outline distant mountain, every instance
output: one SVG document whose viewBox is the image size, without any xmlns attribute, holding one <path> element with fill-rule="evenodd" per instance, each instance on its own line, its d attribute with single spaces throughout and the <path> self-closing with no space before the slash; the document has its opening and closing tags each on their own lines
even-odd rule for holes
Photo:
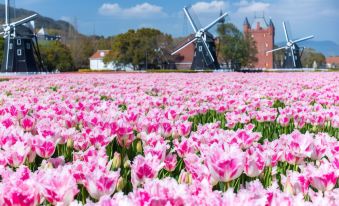
<svg viewBox="0 0 339 206">
<path fill-rule="evenodd" d="M 315 49 L 317 51 L 322 53 L 326 56 L 339 56 L 339 45 L 336 43 L 332 41 L 315 41 L 310 40 L 308 41 L 302 42 L 299 44 L 298 45 L 303 47 Z M 276 44 L 282 46 L 286 44 L 281 42 L 280 42 Z"/>
<path fill-rule="evenodd" d="M 326 56 L 339 56 L 339 45 L 332 41 L 306 41 L 304 42 L 303 42 L 299 45 L 304 46 L 310 48 L 312 48 L 322 53 Z"/>
<path fill-rule="evenodd" d="M 35 20 L 35 25 L 36 29 L 41 29 L 39 28 L 43 27 L 49 32 L 51 32 L 55 34 L 58 33 L 64 36 L 70 32 L 77 33 L 74 28 L 73 25 L 65 21 L 61 20 L 55 20 L 51 18 L 42 16 L 38 14 L 39 15 Z M 19 19 L 27 17 L 37 12 L 32 11 L 24 9 L 15 9 L 16 18 Z M 0 4 L 0 22 L 2 25 L 5 21 L 5 6 L 4 4 Z M 14 13 L 12 8 L 11 8 L 10 12 Z M 15 19 L 11 20 L 14 21 L 14 20 Z"/>
</svg>

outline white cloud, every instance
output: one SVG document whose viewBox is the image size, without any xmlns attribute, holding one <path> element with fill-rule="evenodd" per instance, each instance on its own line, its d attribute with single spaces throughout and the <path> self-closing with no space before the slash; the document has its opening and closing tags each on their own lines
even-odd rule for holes
<svg viewBox="0 0 339 206">
<path fill-rule="evenodd" d="M 147 3 L 138 4 L 132 7 L 128 8 L 122 8 L 119 4 L 115 3 L 112 4 L 108 3 L 104 3 L 99 9 L 99 13 L 102 15 L 119 17 L 124 18 L 133 18 L 131 17 L 145 18 L 154 16 L 158 15 L 162 16 L 166 14 L 164 12 L 162 7 L 155 5 L 150 4 L 146 2 Z"/>
<path fill-rule="evenodd" d="M 194 4 L 193 4 L 191 8 L 192 8 L 194 12 L 199 13 L 218 13 L 220 10 L 221 8 L 224 12 L 228 7 L 228 4 L 224 1 L 212 1 L 210 2 L 198 2 Z"/>
<path fill-rule="evenodd" d="M 108 3 L 104 3 L 99 9 L 99 13 L 103 15 L 114 15 L 121 12 L 122 10 L 123 9 L 119 6 L 120 5 L 116 3 L 112 4 Z"/>
<path fill-rule="evenodd" d="M 246 1 L 242 1 L 239 3 L 239 7 L 237 12 L 242 13 L 251 13 L 267 11 L 269 9 L 270 5 L 269 3 L 259 2 L 254 1 L 250 2 Z"/>
</svg>

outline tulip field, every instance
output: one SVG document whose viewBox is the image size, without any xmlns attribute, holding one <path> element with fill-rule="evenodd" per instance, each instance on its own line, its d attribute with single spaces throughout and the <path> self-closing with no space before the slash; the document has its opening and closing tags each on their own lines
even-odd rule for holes
<svg viewBox="0 0 339 206">
<path fill-rule="evenodd" d="M 315 73 L 265 73 L 251 74 L 229 73 L 204 73 L 186 74 L 180 73 L 154 74 L 150 73 L 82 74 L 66 74 L 12 77 L 0 83 L 0 206 L 68 205 L 109 206 L 135 205 L 139 206 L 224 205 L 302 205 L 335 206 L 339 204 L 339 73 Z"/>
</svg>

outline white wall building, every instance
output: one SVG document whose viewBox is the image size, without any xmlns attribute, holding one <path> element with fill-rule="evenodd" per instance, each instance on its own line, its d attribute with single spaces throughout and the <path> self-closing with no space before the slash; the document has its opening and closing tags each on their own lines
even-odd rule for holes
<svg viewBox="0 0 339 206">
<path fill-rule="evenodd" d="M 119 67 L 113 63 L 112 62 L 107 64 L 104 63 L 103 60 L 105 56 L 109 53 L 109 50 L 98 50 L 89 58 L 90 62 L 90 69 L 93 70 L 110 70 L 115 71 L 117 70 L 132 71 L 133 69 L 132 65 L 125 66 L 123 67 Z"/>
</svg>

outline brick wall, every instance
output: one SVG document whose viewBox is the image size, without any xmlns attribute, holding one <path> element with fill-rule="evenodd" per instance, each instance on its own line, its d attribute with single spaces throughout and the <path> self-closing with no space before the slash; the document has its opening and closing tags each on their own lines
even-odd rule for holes
<svg viewBox="0 0 339 206">
<path fill-rule="evenodd" d="M 258 61 L 255 65 L 256 68 L 273 68 L 273 53 L 270 53 L 266 54 L 266 51 L 271 50 L 274 48 L 274 28 L 273 23 L 268 25 L 260 25 L 260 22 L 256 22 L 256 23 L 253 29 L 249 24 L 244 24 L 243 27 L 244 33 L 250 33 L 250 34 L 255 41 L 258 52 L 257 55 Z"/>
</svg>

